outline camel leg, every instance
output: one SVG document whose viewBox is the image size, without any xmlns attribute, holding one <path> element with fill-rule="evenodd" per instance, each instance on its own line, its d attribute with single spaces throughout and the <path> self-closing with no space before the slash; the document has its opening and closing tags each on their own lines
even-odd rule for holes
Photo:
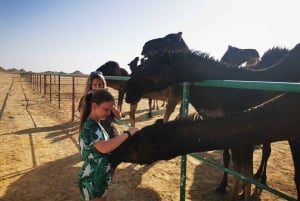
<svg viewBox="0 0 300 201">
<path fill-rule="evenodd" d="M 164 114 L 163 121 L 164 123 L 168 122 L 169 119 L 171 114 L 173 113 L 175 108 L 179 101 L 175 100 L 170 100 L 169 98 L 167 105 L 166 110 Z"/>
<path fill-rule="evenodd" d="M 262 157 L 260 165 L 254 177 L 255 178 L 261 182 L 262 184 L 266 184 L 266 173 L 267 163 L 271 153 L 271 144 L 269 143 L 265 143 L 267 144 L 263 144 Z"/>
<path fill-rule="evenodd" d="M 294 165 L 294 169 L 295 173 L 294 178 L 297 191 L 297 200 L 300 200 L 300 139 L 298 139 L 294 141 L 289 141 L 290 146 L 292 154 Z"/>
<path fill-rule="evenodd" d="M 233 170 L 240 173 L 241 171 L 241 153 L 240 149 L 231 149 L 233 165 Z M 240 179 L 234 176 L 233 183 L 229 197 L 228 201 L 233 201 L 237 200 L 239 192 L 240 186 Z"/>
<path fill-rule="evenodd" d="M 152 109 L 160 110 L 159 109 L 158 101 L 156 98 L 155 100 L 154 98 L 153 103 Z"/>
<path fill-rule="evenodd" d="M 156 109 L 157 100 L 155 99 L 151 99 L 154 101 L 150 101 L 153 103 L 151 103 L 151 107 L 152 109 Z"/>
<path fill-rule="evenodd" d="M 226 188 L 228 184 L 228 173 L 226 172 L 224 172 L 222 180 L 220 184 L 216 190 L 218 192 L 222 194 L 225 194 L 226 192 Z M 223 152 L 223 163 L 225 168 L 228 168 L 229 167 L 230 157 L 229 149 L 224 149 Z"/>
<path fill-rule="evenodd" d="M 148 118 L 152 118 L 152 98 L 148 98 L 148 103 L 149 107 Z"/>
<path fill-rule="evenodd" d="M 130 118 L 131 126 L 133 126 L 134 128 L 135 124 L 135 113 L 137 108 L 137 104 L 130 104 Z"/>
<path fill-rule="evenodd" d="M 252 178 L 253 176 L 253 153 L 254 147 L 252 146 L 248 146 L 250 147 L 245 147 L 241 149 L 241 166 L 242 164 L 241 170 L 241 174 L 249 178 Z M 243 193 L 244 197 L 244 201 L 250 201 L 251 199 L 251 183 L 249 183 L 245 181 L 243 181 L 243 188 L 244 192 Z"/>
<path fill-rule="evenodd" d="M 125 117 L 125 115 L 123 115 L 122 110 L 123 101 L 125 93 L 125 90 L 121 89 L 120 89 L 118 93 L 118 107 L 121 113 L 122 113 L 122 117 Z"/>
</svg>

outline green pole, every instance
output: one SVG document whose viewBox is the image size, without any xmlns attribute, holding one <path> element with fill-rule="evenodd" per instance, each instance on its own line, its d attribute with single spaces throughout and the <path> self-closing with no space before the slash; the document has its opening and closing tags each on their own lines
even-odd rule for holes
<svg viewBox="0 0 300 201">
<path fill-rule="evenodd" d="M 180 201 L 184 201 L 185 199 L 186 178 L 186 161 L 187 157 L 188 156 L 184 155 L 182 156 L 181 157 L 181 169 L 180 186 Z M 182 103 L 181 114 L 181 118 L 183 118 L 187 117 L 188 113 L 189 95 L 189 88 L 190 84 L 186 82 L 184 83 L 183 84 L 183 94 Z"/>
</svg>

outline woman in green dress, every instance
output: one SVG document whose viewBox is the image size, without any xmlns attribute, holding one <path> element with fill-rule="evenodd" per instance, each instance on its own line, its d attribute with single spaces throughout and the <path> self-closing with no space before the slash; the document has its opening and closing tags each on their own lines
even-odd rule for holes
<svg viewBox="0 0 300 201">
<path fill-rule="evenodd" d="M 82 197 L 83 200 L 100 201 L 106 201 L 106 198 L 108 187 L 111 181 L 112 172 L 111 167 L 108 161 L 108 154 L 118 147 L 121 144 L 138 131 L 138 129 L 133 127 L 118 136 L 110 139 L 105 129 L 101 126 L 100 121 L 106 119 L 111 113 L 114 103 L 114 98 L 107 90 L 103 89 L 92 90 L 92 91 L 84 96 L 83 113 L 81 117 L 80 124 L 79 142 L 81 150 L 81 156 L 84 162 L 79 175 L 79 185 Z"/>
</svg>

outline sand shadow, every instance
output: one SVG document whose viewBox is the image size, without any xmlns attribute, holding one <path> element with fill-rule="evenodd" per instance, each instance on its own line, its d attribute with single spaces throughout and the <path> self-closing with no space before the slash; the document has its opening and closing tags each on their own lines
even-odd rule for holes
<svg viewBox="0 0 300 201">
<path fill-rule="evenodd" d="M 68 200 L 81 201 L 77 180 L 81 165 L 80 162 L 81 162 L 79 154 L 73 154 L 73 155 L 47 163 L 38 167 L 25 170 L 21 173 L 22 176 L 8 186 L 6 192 L 0 200 L 11 201 L 15 200 L 32 201 L 40 200 L 49 201 L 57 201 Z M 111 201 L 125 201 L 123 200 L 142 201 L 134 199 L 137 197 L 144 197 L 144 200 L 159 201 L 161 200 L 158 193 L 151 189 L 138 187 L 142 180 L 142 176 L 152 165 L 144 166 L 138 170 L 134 170 L 135 164 L 130 164 L 127 168 L 118 170 L 109 190 L 109 196 Z M 20 175 L 20 171 L 16 171 L 14 174 L 6 175 L 0 178 L 1 180 L 15 177 Z"/>
<path fill-rule="evenodd" d="M 14 132 L 16 134 L 26 134 L 30 133 L 33 134 L 37 133 L 50 131 L 52 132 L 56 132 L 60 130 L 72 130 L 77 129 L 77 131 L 79 127 L 78 122 L 64 122 L 66 123 L 51 126 L 39 127 L 30 128 L 21 130 Z"/>
<path fill-rule="evenodd" d="M 26 201 L 37 200 L 47 200 L 52 201 L 57 200 L 80 200 L 80 196 L 79 191 L 77 184 L 77 176 L 79 171 L 79 167 L 75 167 L 76 164 L 80 162 L 79 154 L 75 154 L 64 158 L 53 161 L 27 171 L 18 179 L 9 185 L 4 195 L 1 199 L 6 201 L 13 200 L 22 200 Z M 11 178 L 14 175 L 10 175 Z"/>
<path fill-rule="evenodd" d="M 223 172 L 212 167 L 204 163 L 199 164 L 194 171 L 194 175 L 192 185 L 190 189 L 187 193 L 190 198 L 191 201 L 204 201 L 208 200 L 213 201 L 225 201 L 227 198 L 227 194 L 222 195 L 216 192 L 216 189 L 219 185 L 223 176 Z M 222 155 L 223 151 L 221 150 L 215 150 L 217 151 L 203 152 L 199 153 L 201 156 L 219 163 L 220 165 L 223 164 L 222 159 Z M 199 159 L 195 159 L 193 160 L 197 160 Z"/>
<path fill-rule="evenodd" d="M 139 187 L 140 182 L 141 184 L 143 174 L 145 174 L 154 164 L 149 165 L 145 165 L 140 168 L 137 170 L 133 169 L 138 166 L 140 165 L 134 164 L 129 164 L 129 166 L 123 169 L 117 169 L 116 174 L 112 183 L 111 186 L 109 194 L 109 200 L 118 201 L 124 201 L 122 200 L 131 201 L 161 201 L 161 199 L 158 193 L 152 189 Z"/>
<path fill-rule="evenodd" d="M 220 184 L 223 177 L 223 171 L 210 166 L 210 165 L 203 163 L 197 166 L 194 173 L 193 183 L 191 188 L 189 192 L 189 196 L 191 196 L 191 200 L 194 201 L 210 200 L 213 201 L 226 201 L 230 192 L 232 183 L 233 176 L 228 173 L 228 185 L 226 190 L 226 194 L 221 194 L 215 191 Z M 221 165 L 221 167 L 223 164 L 222 158 L 223 150 L 217 150 L 213 151 L 199 153 L 200 155 Z M 251 188 L 255 188 L 254 192 L 251 196 L 251 201 L 261 201 L 260 195 L 262 190 L 256 187 Z M 230 161 L 229 168 L 232 169 L 232 161 Z M 243 200 L 242 196 L 239 200 Z"/>
</svg>

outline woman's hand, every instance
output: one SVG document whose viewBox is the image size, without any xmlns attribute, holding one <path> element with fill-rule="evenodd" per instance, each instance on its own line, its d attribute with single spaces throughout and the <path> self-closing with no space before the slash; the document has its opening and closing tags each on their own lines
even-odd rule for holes
<svg viewBox="0 0 300 201">
<path fill-rule="evenodd" d="M 114 104 L 111 112 L 112 112 L 115 118 L 120 119 L 121 119 L 122 115 L 122 114 L 118 108 L 119 107 L 115 104 Z"/>
<path fill-rule="evenodd" d="M 139 129 L 135 127 L 129 127 L 128 131 L 129 131 L 132 136 L 138 131 L 139 131 Z"/>
</svg>

